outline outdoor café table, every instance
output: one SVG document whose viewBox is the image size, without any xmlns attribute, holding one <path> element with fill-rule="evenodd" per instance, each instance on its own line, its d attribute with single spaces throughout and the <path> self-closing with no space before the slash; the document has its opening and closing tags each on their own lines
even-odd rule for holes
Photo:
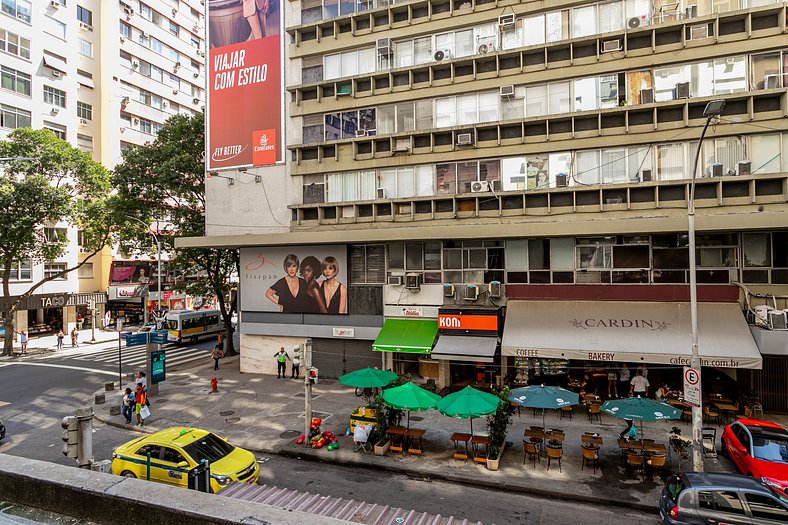
<svg viewBox="0 0 788 525">
<path fill-rule="evenodd" d="M 470 434 L 464 433 L 454 432 L 450 438 L 454 442 L 455 448 L 455 453 L 453 457 L 456 459 L 460 459 L 467 460 L 468 456 L 468 443 L 472 437 Z M 464 443 L 464 454 L 460 447 L 460 443 Z"/>
<path fill-rule="evenodd" d="M 732 404 L 713 400 L 710 402 L 716 406 L 718 410 L 722 412 L 725 422 L 729 422 L 731 412 L 735 416 L 738 412 L 738 407 Z"/>
<path fill-rule="evenodd" d="M 403 427 L 390 427 L 386 430 L 386 434 L 390 436 L 392 441 L 390 446 L 390 450 L 394 452 L 401 452 L 403 451 L 405 436 L 407 430 Z"/>
<path fill-rule="evenodd" d="M 405 436 L 409 442 L 408 452 L 412 454 L 422 454 L 423 450 L 423 443 L 422 438 L 426 431 L 427 430 L 422 429 L 413 428 L 406 430 Z M 418 441 L 418 447 L 416 445 Z"/>
<path fill-rule="evenodd" d="M 583 434 L 581 437 L 581 442 L 584 444 L 591 444 L 599 447 L 603 445 L 603 440 L 601 436 L 593 434 Z"/>
<path fill-rule="evenodd" d="M 487 448 L 490 444 L 488 436 L 481 436 L 473 435 L 470 441 L 474 452 L 474 461 L 482 463 L 486 463 L 486 456 Z M 481 453 L 481 448 L 482 444 L 484 447 L 484 453 Z"/>
<path fill-rule="evenodd" d="M 667 449 L 664 444 L 651 442 L 642 442 L 639 440 L 629 440 L 622 438 L 618 438 L 617 443 L 623 454 L 625 450 L 642 451 L 648 454 L 655 453 L 667 453 Z"/>
<path fill-rule="evenodd" d="M 670 399 L 668 402 L 670 405 L 680 409 L 685 410 L 691 408 L 692 405 L 682 400 L 674 399 Z"/>
</svg>

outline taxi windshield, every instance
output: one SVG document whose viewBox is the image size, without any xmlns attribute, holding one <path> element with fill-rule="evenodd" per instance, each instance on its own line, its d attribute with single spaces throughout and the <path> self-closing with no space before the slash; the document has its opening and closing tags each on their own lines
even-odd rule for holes
<svg viewBox="0 0 788 525">
<path fill-rule="evenodd" d="M 205 461 L 215 462 L 220 460 L 233 451 L 236 448 L 214 434 L 210 433 L 202 437 L 187 445 L 183 446 L 184 451 L 197 463 L 201 463 Z"/>
</svg>

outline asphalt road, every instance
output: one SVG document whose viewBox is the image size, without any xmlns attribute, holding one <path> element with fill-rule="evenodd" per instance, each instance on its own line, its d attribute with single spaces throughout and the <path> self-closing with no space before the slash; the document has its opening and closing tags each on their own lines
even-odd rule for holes
<svg viewBox="0 0 788 525">
<path fill-rule="evenodd" d="M 378 472 L 277 457 L 263 457 L 261 461 L 261 483 L 274 485 L 321 494 L 422 511 L 498 525 L 543 524 L 601 525 L 605 524 L 656 525 L 658 516 L 616 508 L 596 506 L 529 496 L 403 476 L 382 471 Z M 0 452 L 66 465 L 74 465 L 74 461 L 63 456 L 60 420 L 85 404 L 91 394 L 106 381 L 117 380 L 117 344 L 107 344 L 0 362 L 0 415 L 8 430 L 8 436 L 0 445 Z M 93 439 L 95 459 L 109 459 L 114 448 L 137 435 L 133 431 L 95 423 Z M 203 363 L 214 342 L 207 341 L 178 349 L 182 362 L 190 354 Z M 124 350 L 124 374 L 139 370 L 138 359 Z M 180 368 L 168 364 L 168 371 Z M 181 367 L 188 368 L 190 363 L 184 362 Z"/>
</svg>

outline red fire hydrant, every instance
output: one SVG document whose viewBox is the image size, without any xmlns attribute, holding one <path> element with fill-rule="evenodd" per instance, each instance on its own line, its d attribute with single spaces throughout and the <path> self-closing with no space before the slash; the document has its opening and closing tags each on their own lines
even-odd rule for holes
<svg viewBox="0 0 788 525">
<path fill-rule="evenodd" d="M 218 379 L 215 377 L 213 377 L 210 382 L 211 384 L 211 393 L 218 393 Z"/>
</svg>

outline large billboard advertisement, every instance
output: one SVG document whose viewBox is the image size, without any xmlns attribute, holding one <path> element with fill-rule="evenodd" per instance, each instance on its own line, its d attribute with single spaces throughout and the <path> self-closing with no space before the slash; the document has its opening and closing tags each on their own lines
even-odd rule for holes
<svg viewBox="0 0 788 525">
<path fill-rule="evenodd" d="M 346 247 L 342 245 L 244 248 L 240 251 L 241 263 L 240 294 L 241 292 L 241 310 L 309 314 L 347 314 L 347 266 Z"/>
<path fill-rule="evenodd" d="M 208 62 L 209 73 L 206 148 L 207 170 L 213 170 L 240 167 L 270 165 L 283 160 L 283 92 L 280 0 L 208 0 L 209 51 Z"/>
</svg>

